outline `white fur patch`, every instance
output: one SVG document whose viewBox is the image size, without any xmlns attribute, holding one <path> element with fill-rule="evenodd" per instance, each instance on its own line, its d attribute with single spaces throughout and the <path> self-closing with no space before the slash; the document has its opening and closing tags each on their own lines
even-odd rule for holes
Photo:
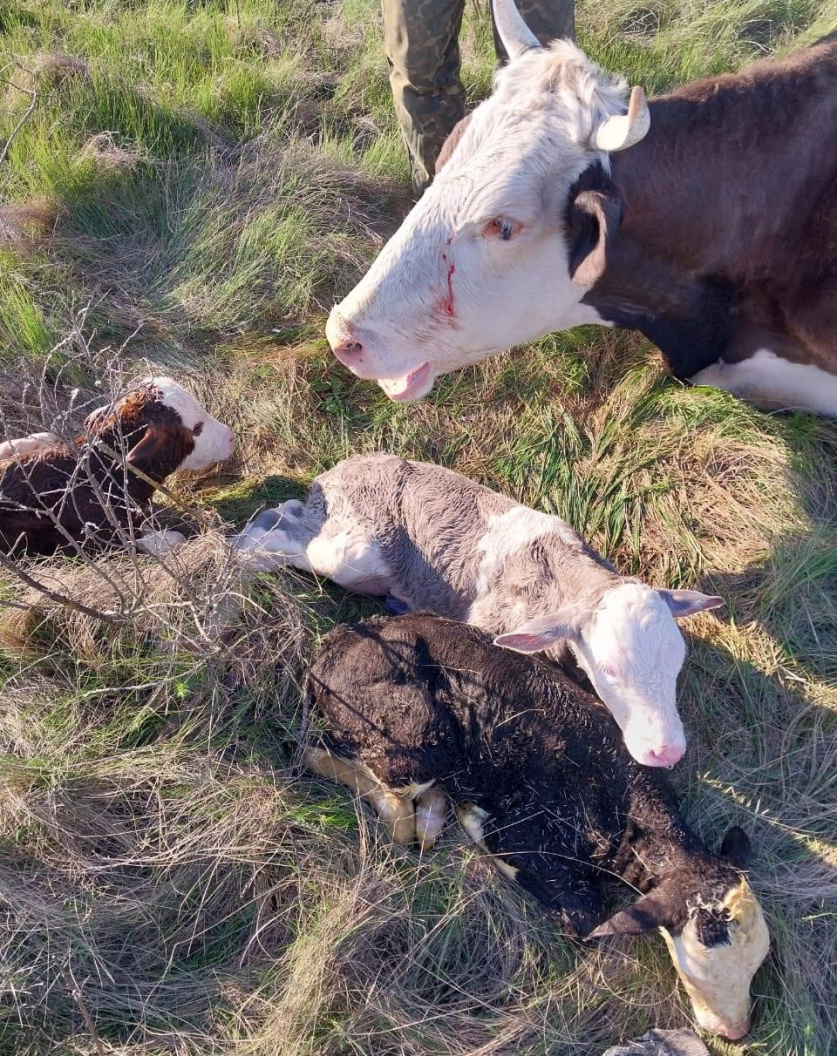
<svg viewBox="0 0 837 1056">
<path fill-rule="evenodd" d="M 251 523 L 235 540 L 235 547 L 245 555 L 242 559 L 248 566 L 264 571 L 282 567 L 289 564 L 298 569 L 330 579 L 346 589 L 366 594 L 384 596 L 391 592 L 392 575 L 376 542 L 357 526 L 329 535 L 320 533 L 308 542 L 281 526 L 267 530 Z"/>
<path fill-rule="evenodd" d="M 185 429 L 190 432 L 201 426 L 199 434 L 194 437 L 195 449 L 180 466 L 179 470 L 199 470 L 230 457 L 234 449 L 234 436 L 230 429 L 208 413 L 194 397 L 170 378 L 161 376 L 148 379 L 145 383 L 158 391 L 162 402 L 179 415 Z"/>
<path fill-rule="evenodd" d="M 788 361 L 778 356 L 769 349 L 761 349 L 748 359 L 730 365 L 720 361 L 695 374 L 690 380 L 696 385 L 704 385 L 722 389 L 751 402 L 779 410 L 802 410 L 837 418 L 837 375 L 825 371 L 815 365 Z"/>
<path fill-rule="evenodd" d="M 50 432 L 37 432 L 18 439 L 11 439 L 0 444 L 0 462 L 14 457 L 24 457 L 51 446 L 57 443 L 63 443 L 62 438 L 57 434 Z"/>
<path fill-rule="evenodd" d="M 377 543 L 358 527 L 351 527 L 332 536 L 317 535 L 306 547 L 306 556 L 310 569 L 317 574 L 329 578 L 344 588 L 366 594 L 385 595 L 389 593 L 392 576 Z"/>
<path fill-rule="evenodd" d="M 581 543 L 580 537 L 569 525 L 558 517 L 518 505 L 511 508 L 503 513 L 490 516 L 487 520 L 485 532 L 477 542 L 477 551 L 482 555 L 475 583 L 475 597 L 465 621 L 476 626 L 484 626 L 489 630 L 495 629 L 481 621 L 486 597 L 490 597 L 497 576 L 502 573 L 507 562 L 535 540 L 551 535 L 556 537 L 563 544 L 577 546 Z M 530 616 L 524 599 L 521 599 L 521 620 Z"/>
<path fill-rule="evenodd" d="M 665 929 L 661 930 L 678 973 L 690 997 L 698 1024 L 704 1029 L 734 1039 L 740 1038 L 749 1028 L 751 1000 L 750 988 L 753 977 L 769 951 L 769 934 L 762 910 L 747 881 L 742 879 L 741 884 L 729 892 L 723 901 L 723 906 L 730 914 L 730 943 L 707 947 L 698 938 L 694 920 L 690 920 L 680 935 L 672 936 Z"/>
<path fill-rule="evenodd" d="M 685 658 L 685 643 L 667 605 L 656 591 L 644 584 L 624 583 L 606 592 L 581 640 L 573 643 L 572 647 L 598 694 L 607 705 L 623 732 L 626 745 L 636 760 L 645 765 L 674 765 L 685 751 L 685 735 L 676 705 L 677 678 Z"/>
</svg>

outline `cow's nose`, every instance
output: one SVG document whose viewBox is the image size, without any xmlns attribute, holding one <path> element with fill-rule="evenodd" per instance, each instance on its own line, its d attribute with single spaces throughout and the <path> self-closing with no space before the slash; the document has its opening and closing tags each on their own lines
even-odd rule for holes
<svg viewBox="0 0 837 1056">
<path fill-rule="evenodd" d="M 350 366 L 355 366 L 362 361 L 364 348 L 363 343 L 353 337 L 342 339 L 331 347 L 334 354 L 344 365 Z"/>
</svg>

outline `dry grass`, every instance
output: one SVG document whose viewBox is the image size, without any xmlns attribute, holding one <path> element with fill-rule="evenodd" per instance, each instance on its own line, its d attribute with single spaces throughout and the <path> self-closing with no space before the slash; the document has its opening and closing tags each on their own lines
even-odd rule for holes
<svg viewBox="0 0 837 1056">
<path fill-rule="evenodd" d="M 334 620 L 358 618 L 376 607 L 303 577 L 248 578 L 231 557 L 223 536 L 262 505 L 301 495 L 312 477 L 349 453 L 382 450 L 442 463 L 570 520 L 623 568 L 667 585 L 702 585 L 727 597 L 726 612 L 690 621 L 691 651 L 680 689 L 690 753 L 675 775 L 696 828 L 714 845 L 732 822 L 745 825 L 755 845 L 754 881 L 773 927 L 772 957 L 756 979 L 755 1033 L 743 1047 L 708 1039 L 714 1055 L 827 1056 L 837 1048 L 837 479 L 837 427 L 805 417 L 767 416 L 722 394 L 668 383 L 652 349 L 625 335 L 580 329 L 441 380 L 435 399 L 401 409 L 330 363 L 321 334 L 324 309 L 362 272 L 406 206 L 403 168 L 372 0 L 315 6 L 260 0 L 220 3 L 12 0 L 0 10 L 0 50 L 7 67 L 0 137 L 13 133 L 36 91 L 39 100 L 0 162 L 0 431 L 16 436 L 40 427 L 70 433 L 92 406 L 148 370 L 174 370 L 239 436 L 237 456 L 219 470 L 176 480 L 158 515 L 167 524 L 183 501 L 204 511 L 186 548 L 165 563 L 123 554 L 39 563 L 26 570 L 48 589 L 106 617 L 73 611 L 3 573 L 0 586 L 0 1053 L 193 1054 L 296 1056 L 594 1056 L 619 1039 L 691 1021 L 662 943 L 655 939 L 591 949 L 567 942 L 538 908 L 498 878 L 452 827 L 430 856 L 393 848 L 346 792 L 299 772 L 295 756 L 305 725 L 299 686 L 319 637 Z M 580 7 L 581 37 L 599 60 L 656 89 L 834 27 L 830 4 L 804 0 L 741 0 L 728 4 L 620 2 Z M 469 92 L 485 91 L 493 61 L 484 13 L 468 7 L 464 52 Z"/>
</svg>

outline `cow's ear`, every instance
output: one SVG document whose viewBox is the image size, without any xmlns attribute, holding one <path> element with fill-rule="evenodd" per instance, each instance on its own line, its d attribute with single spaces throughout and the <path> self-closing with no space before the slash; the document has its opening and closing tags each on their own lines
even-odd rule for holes
<svg viewBox="0 0 837 1056">
<path fill-rule="evenodd" d="M 673 916 L 664 892 L 656 891 L 644 896 L 631 906 L 618 912 L 587 935 L 586 939 L 594 939 L 614 935 L 634 935 L 643 934 L 661 927 L 670 928 Z"/>
<path fill-rule="evenodd" d="M 605 269 L 609 252 L 617 235 L 622 216 L 622 204 L 616 189 L 598 164 L 585 171 L 571 188 L 567 214 L 567 231 L 569 247 L 569 272 L 571 280 L 578 285 L 592 286 L 601 276 Z"/>
<path fill-rule="evenodd" d="M 722 596 L 706 595 L 698 591 L 688 590 L 671 590 L 660 588 L 657 592 L 662 599 L 667 605 L 675 618 L 683 618 L 704 611 L 721 607 L 725 604 L 725 600 Z"/>
<path fill-rule="evenodd" d="M 726 834 L 722 842 L 719 853 L 723 857 L 730 861 L 738 870 L 747 870 L 750 864 L 752 853 L 752 848 L 749 838 L 739 826 L 733 826 Z"/>
<path fill-rule="evenodd" d="M 438 174 L 450 158 L 467 128 L 471 118 L 471 114 L 469 114 L 459 120 L 445 141 L 435 163 L 435 173 Z"/>
<path fill-rule="evenodd" d="M 513 630 L 495 637 L 494 644 L 517 652 L 532 653 L 545 650 L 564 640 L 576 641 L 580 638 L 583 624 L 588 614 L 574 606 L 566 606 L 546 616 L 532 619 L 520 625 Z"/>
</svg>

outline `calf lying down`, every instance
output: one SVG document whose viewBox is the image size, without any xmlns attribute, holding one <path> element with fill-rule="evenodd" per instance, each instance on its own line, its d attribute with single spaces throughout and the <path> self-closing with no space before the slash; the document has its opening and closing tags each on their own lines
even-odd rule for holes
<svg viewBox="0 0 837 1056">
<path fill-rule="evenodd" d="M 685 590 L 655 590 L 634 578 L 621 576 L 562 519 L 530 509 L 444 468 L 385 455 L 348 458 L 315 480 L 305 504 L 293 500 L 258 516 L 239 537 L 236 545 L 251 552 L 264 569 L 287 564 L 328 577 L 347 589 L 374 595 L 389 595 L 407 610 L 426 610 L 480 627 L 497 635 L 496 643 L 523 652 L 547 650 L 558 660 L 568 648 L 616 719 L 634 758 L 648 766 L 674 765 L 685 751 L 685 736 L 676 705 L 676 680 L 685 657 L 685 645 L 673 619 L 722 605 L 723 599 Z"/>
<path fill-rule="evenodd" d="M 328 636 L 310 672 L 309 692 L 312 709 L 324 722 L 323 746 L 306 749 L 305 764 L 320 774 L 344 783 L 373 805 L 397 842 L 431 846 L 444 826 L 447 796 L 454 802 L 465 832 L 493 858 L 498 867 L 559 916 L 568 932 L 580 936 L 637 934 L 660 928 L 702 1028 L 736 1039 L 749 1030 L 751 979 L 768 952 L 769 935 L 762 911 L 745 875 L 750 843 L 741 829 L 730 829 L 718 855 L 708 851 L 683 821 L 665 772 L 639 766 L 626 751 L 608 710 L 552 664 L 496 648 L 482 631 L 424 613 L 336 628 Z M 646 893 L 629 907 L 607 918 L 602 882 L 615 875 Z"/>
<path fill-rule="evenodd" d="M 93 412 L 85 422 L 84 432 L 68 443 L 53 433 L 39 433 L 0 444 L 0 551 L 13 554 L 49 554 L 59 551 L 73 552 L 82 544 L 105 545 L 123 539 L 148 512 L 155 487 L 174 471 L 200 469 L 231 456 L 235 440 L 230 430 L 210 415 L 188 392 L 169 378 L 157 377 L 141 383 L 109 406 Z M 178 532 L 146 532 L 137 540 L 141 549 L 159 553 L 184 540 Z M 137 476 L 136 469 L 152 481 Z"/>
</svg>

